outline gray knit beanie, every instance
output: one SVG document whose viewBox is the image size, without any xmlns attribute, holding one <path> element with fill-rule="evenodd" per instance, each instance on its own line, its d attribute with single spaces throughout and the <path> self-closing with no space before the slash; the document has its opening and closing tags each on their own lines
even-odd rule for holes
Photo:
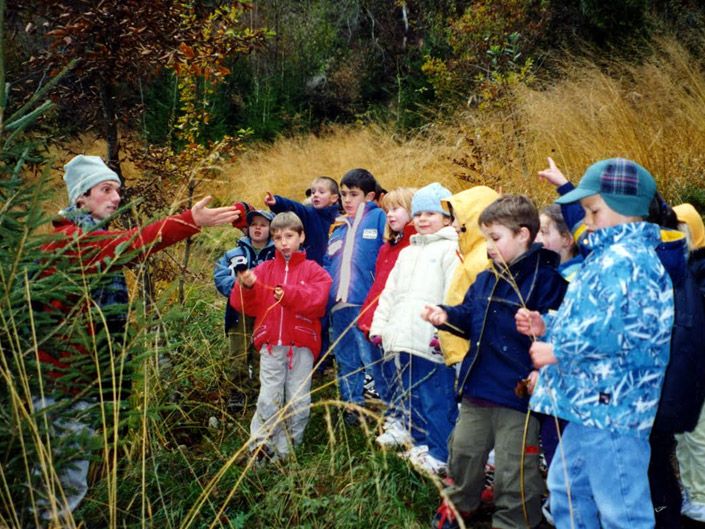
<svg viewBox="0 0 705 529">
<path fill-rule="evenodd" d="M 107 166 L 100 157 L 96 156 L 82 155 L 77 155 L 64 166 L 65 173 L 63 179 L 66 184 L 70 205 L 75 205 L 79 197 L 101 182 L 109 180 L 121 183 L 118 175 Z"/>
</svg>

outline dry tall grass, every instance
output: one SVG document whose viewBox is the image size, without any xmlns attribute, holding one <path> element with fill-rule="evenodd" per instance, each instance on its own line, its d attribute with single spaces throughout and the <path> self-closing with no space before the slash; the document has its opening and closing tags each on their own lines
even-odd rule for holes
<svg viewBox="0 0 705 529">
<path fill-rule="evenodd" d="M 333 127 L 327 134 L 280 139 L 273 144 L 254 148 L 224 170 L 222 178 L 210 187 L 222 197 L 248 199 L 259 205 L 266 190 L 302 199 L 304 190 L 314 176 L 325 174 L 339 179 L 350 167 L 365 167 L 372 171 L 386 188 L 440 181 L 456 192 L 472 184 L 484 183 L 507 192 L 529 193 L 543 203 L 553 198 L 553 192 L 546 184 L 537 182 L 536 173 L 546 166 L 546 156 L 552 156 L 571 179 L 576 182 L 589 164 L 604 157 L 623 156 L 639 161 L 653 173 L 664 196 L 676 202 L 686 187 L 702 186 L 705 167 L 705 75 L 687 51 L 674 40 L 662 40 L 652 57 L 640 65 L 612 64 L 609 71 L 584 63 L 567 67 L 560 80 L 548 89 L 525 89 L 517 91 L 508 111 L 484 112 L 467 111 L 451 124 L 431 125 L 411 138 L 399 138 L 384 127 Z"/>
</svg>

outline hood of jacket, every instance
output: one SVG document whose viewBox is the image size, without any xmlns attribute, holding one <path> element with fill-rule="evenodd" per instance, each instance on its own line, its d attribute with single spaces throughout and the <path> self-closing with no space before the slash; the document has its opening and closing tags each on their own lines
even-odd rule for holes
<svg viewBox="0 0 705 529">
<path fill-rule="evenodd" d="M 452 207 L 452 213 L 461 227 L 461 231 L 458 238 L 459 248 L 462 255 L 466 255 L 479 245 L 485 246 L 484 237 L 479 229 L 478 222 L 479 216 L 485 208 L 499 197 L 498 193 L 490 188 L 485 186 L 477 186 L 461 192 L 441 201 L 444 204 L 450 204 Z"/>
</svg>

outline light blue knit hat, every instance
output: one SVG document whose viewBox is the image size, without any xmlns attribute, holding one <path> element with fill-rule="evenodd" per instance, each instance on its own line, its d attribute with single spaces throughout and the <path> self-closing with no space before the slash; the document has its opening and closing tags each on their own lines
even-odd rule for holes
<svg viewBox="0 0 705 529">
<path fill-rule="evenodd" d="M 441 204 L 441 200 L 452 196 L 451 192 L 436 181 L 416 191 L 412 198 L 412 216 L 425 212 L 435 212 L 440 213 L 446 216 L 450 216 L 449 212 L 444 209 Z"/>
<path fill-rule="evenodd" d="M 109 180 L 121 183 L 117 174 L 106 165 L 100 157 L 87 155 L 77 155 L 66 164 L 64 166 L 64 175 L 63 179 L 66 184 L 70 205 L 75 205 L 79 197 L 101 182 Z"/>
</svg>

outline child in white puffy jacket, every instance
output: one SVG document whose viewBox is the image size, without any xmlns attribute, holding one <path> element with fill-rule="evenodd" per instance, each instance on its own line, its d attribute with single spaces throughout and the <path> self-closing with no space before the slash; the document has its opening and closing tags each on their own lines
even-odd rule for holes
<svg viewBox="0 0 705 529">
<path fill-rule="evenodd" d="M 457 406 L 454 394 L 455 370 L 446 366 L 439 349 L 434 327 L 420 318 L 425 305 L 442 303 L 459 259 L 457 255 L 457 233 L 451 225 L 451 215 L 441 206 L 441 200 L 451 196 L 451 192 L 436 182 L 417 190 L 412 199 L 412 215 L 417 234 L 412 236 L 410 245 L 402 250 L 382 293 L 370 330 L 370 338 L 381 339 L 385 354 L 398 354 L 399 372 L 402 388 L 400 409 L 404 411 L 404 424 L 412 439 L 413 447 L 404 454 L 415 466 L 430 473 L 444 472 L 448 456 L 448 439 L 457 416 Z"/>
</svg>

